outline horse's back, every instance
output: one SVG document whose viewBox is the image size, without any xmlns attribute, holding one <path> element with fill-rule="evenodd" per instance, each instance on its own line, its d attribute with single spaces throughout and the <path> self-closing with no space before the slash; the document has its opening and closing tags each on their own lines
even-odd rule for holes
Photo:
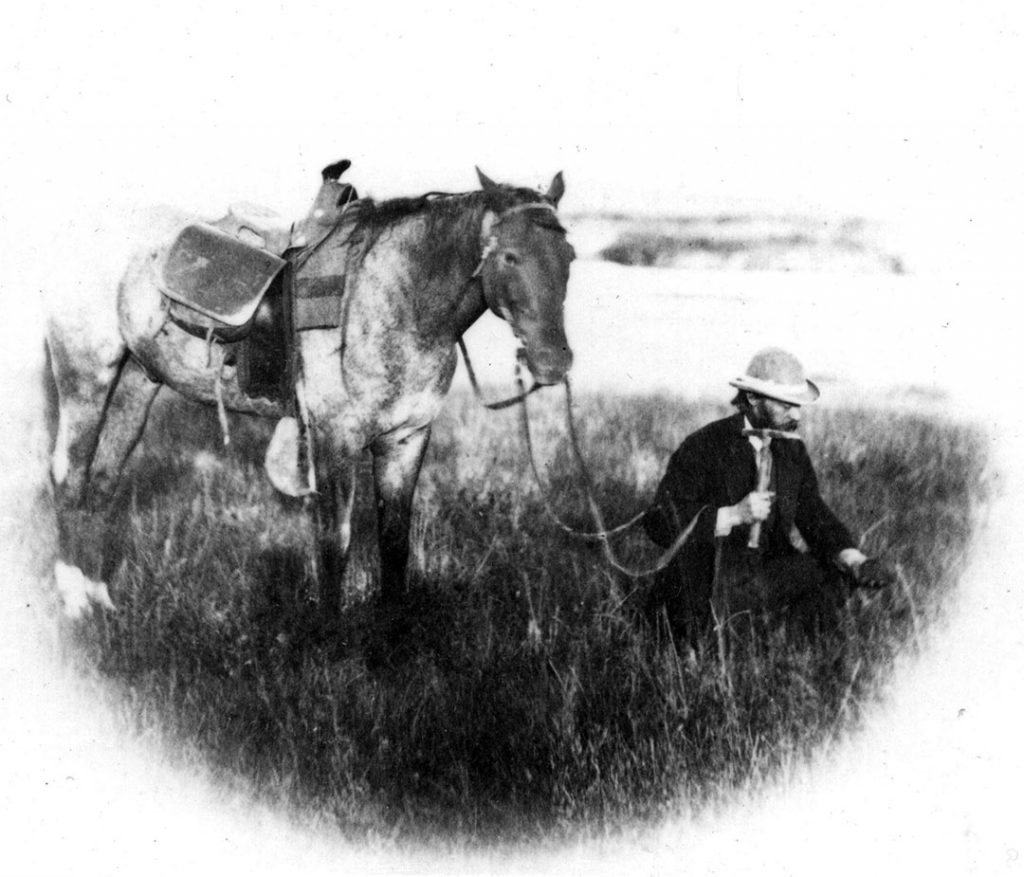
<svg viewBox="0 0 1024 877">
<path fill-rule="evenodd" d="M 101 362 L 119 357 L 123 347 L 118 321 L 118 291 L 134 262 L 166 241 L 191 218 L 189 214 L 169 207 L 112 209 L 102 216 L 92 215 L 87 220 L 71 219 L 53 229 L 50 251 L 40 268 L 43 304 L 47 317 L 47 333 L 51 346 L 60 345 L 79 358 L 94 358 Z"/>
</svg>

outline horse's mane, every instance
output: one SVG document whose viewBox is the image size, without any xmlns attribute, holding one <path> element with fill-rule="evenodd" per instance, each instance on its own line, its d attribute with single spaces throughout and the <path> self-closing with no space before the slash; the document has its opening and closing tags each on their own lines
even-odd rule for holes
<svg viewBox="0 0 1024 877">
<path fill-rule="evenodd" d="M 509 186 L 499 186 L 492 189 L 460 193 L 429 192 L 417 197 L 400 197 L 381 201 L 365 198 L 353 203 L 345 214 L 352 223 L 347 239 L 355 244 L 364 256 L 386 232 L 405 219 L 422 216 L 426 224 L 423 240 L 425 257 L 432 268 L 450 265 L 452 257 L 465 248 L 467 240 L 476 241 L 481 215 L 488 210 L 500 214 L 511 207 L 536 203 L 538 208 L 551 206 L 541 194 L 531 189 Z M 530 218 L 536 225 L 565 233 L 555 213 L 548 209 L 538 209 Z"/>
<path fill-rule="evenodd" d="M 461 193 L 429 192 L 417 197 L 399 197 L 378 202 L 371 198 L 363 198 L 354 204 L 357 226 L 362 231 L 367 232 L 388 227 L 405 218 L 425 213 L 438 220 L 449 220 L 464 213 L 467 207 L 480 207 L 500 213 L 516 205 L 536 202 L 539 206 L 547 203 L 539 193 L 531 189 L 508 186 L 501 186 L 491 189 Z"/>
</svg>

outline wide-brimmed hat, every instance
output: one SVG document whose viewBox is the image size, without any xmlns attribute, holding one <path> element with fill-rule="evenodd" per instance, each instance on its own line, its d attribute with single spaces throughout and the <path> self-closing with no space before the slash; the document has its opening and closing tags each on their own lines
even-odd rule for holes
<svg viewBox="0 0 1024 877">
<path fill-rule="evenodd" d="M 820 395 L 818 387 L 805 377 L 803 367 L 797 358 L 790 353 L 780 348 L 765 348 L 754 355 L 744 375 L 728 383 L 735 388 L 765 396 L 788 404 L 801 405 L 816 401 Z"/>
</svg>

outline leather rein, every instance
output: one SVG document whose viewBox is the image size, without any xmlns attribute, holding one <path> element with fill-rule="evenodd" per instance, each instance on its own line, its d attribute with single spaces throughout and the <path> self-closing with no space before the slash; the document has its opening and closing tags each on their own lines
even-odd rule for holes
<svg viewBox="0 0 1024 877">
<path fill-rule="evenodd" d="M 551 203 L 542 202 L 528 202 L 511 207 L 504 211 L 488 226 L 481 230 L 481 237 L 483 244 L 480 260 L 464 286 L 479 278 L 483 281 L 481 274 L 488 260 L 498 248 L 497 236 L 493 229 L 512 214 L 529 210 L 544 209 L 556 214 L 556 209 Z M 471 386 L 476 397 L 482 406 L 489 410 L 501 410 L 520 403 L 529 395 L 540 389 L 542 385 L 535 382 L 528 390 L 524 390 L 520 382 L 520 392 L 516 395 L 496 402 L 486 402 L 475 375 L 464 340 L 460 335 L 457 343 L 462 354 Z"/>
<path fill-rule="evenodd" d="M 594 483 L 581 451 L 572 410 L 572 393 L 568 374 L 561 380 L 565 387 L 567 429 L 571 448 L 579 470 L 588 504 L 597 529 L 590 532 L 577 529 L 564 522 L 555 511 L 540 476 L 534 452 L 529 422 L 527 398 L 543 386 L 535 381 L 529 389 L 525 387 L 522 375 L 522 365 L 525 360 L 525 351 L 521 348 L 516 352 L 515 377 L 518 390 L 516 395 L 494 402 L 486 401 L 477 381 L 464 340 L 460 336 L 458 341 L 472 389 L 481 406 L 489 410 L 501 410 L 520 404 L 521 428 L 529 462 L 546 512 L 556 525 L 565 532 L 578 538 L 600 542 L 607 561 L 613 568 L 631 578 L 640 578 L 655 574 L 666 567 L 688 540 L 706 506 L 699 511 L 671 545 L 662 553 L 651 567 L 644 569 L 629 568 L 616 559 L 608 539 L 625 531 L 640 521 L 646 512 L 642 511 L 629 520 L 611 529 L 606 528 L 600 509 L 594 497 Z M 487 230 L 480 261 L 466 285 L 479 277 L 487 261 L 497 249 L 497 238 L 493 231 Z M 510 213 L 536 208 L 554 210 L 554 206 L 541 202 L 531 202 L 513 207 L 501 214 L 490 227 L 497 225 Z"/>
</svg>

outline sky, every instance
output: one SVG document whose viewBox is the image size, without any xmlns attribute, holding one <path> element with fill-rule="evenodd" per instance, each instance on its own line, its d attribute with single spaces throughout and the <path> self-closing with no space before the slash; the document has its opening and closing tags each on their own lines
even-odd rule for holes
<svg viewBox="0 0 1024 877">
<path fill-rule="evenodd" d="M 322 165 L 345 155 L 353 160 L 352 178 L 363 192 L 379 197 L 475 188 L 474 164 L 501 181 L 541 187 L 560 169 L 568 181 L 565 210 L 636 210 L 671 214 L 721 205 L 774 210 L 832 210 L 899 222 L 920 240 L 942 234 L 943 247 L 981 252 L 1020 192 L 1021 108 L 1016 86 L 1021 14 L 1009 3 L 863 3 L 629 3 L 601 9 L 580 3 L 297 3 L 56 4 L 48 1 L 16 7 L 2 37 L 4 161 L 18 172 L 5 175 L 5 209 L 60 211 L 71 201 L 157 200 L 215 213 L 232 200 L 257 200 L 290 215 L 306 208 Z"/>
</svg>

